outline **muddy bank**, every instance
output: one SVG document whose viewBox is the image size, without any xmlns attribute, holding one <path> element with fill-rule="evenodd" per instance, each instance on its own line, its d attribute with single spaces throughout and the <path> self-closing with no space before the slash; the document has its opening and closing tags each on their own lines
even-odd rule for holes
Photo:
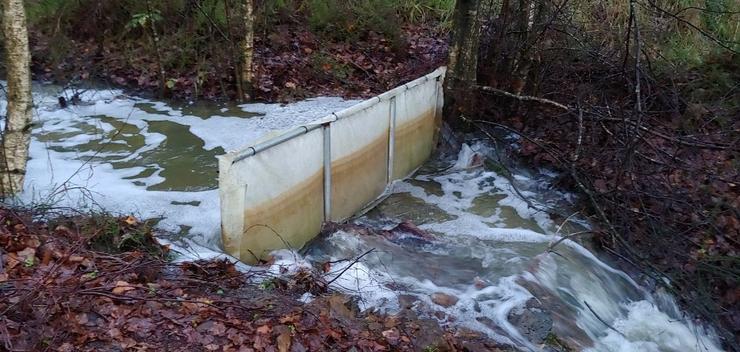
<svg viewBox="0 0 740 352">
<path fill-rule="evenodd" d="M 4 208 L 0 210 L 0 265 L 0 340 L 7 351 L 49 350 L 70 351 L 167 350 L 240 351 L 500 351 L 495 343 L 472 331 L 443 329 L 435 320 L 419 317 L 411 308 L 394 315 L 384 315 L 369 311 L 361 313 L 351 297 L 328 291 L 320 275 L 305 270 L 288 277 L 271 277 L 258 268 L 245 272 L 237 270 L 229 261 L 169 262 L 170 250 L 157 243 L 148 224 L 131 217 L 84 216 L 57 218 L 50 221 L 35 221 L 31 213 Z"/>
</svg>

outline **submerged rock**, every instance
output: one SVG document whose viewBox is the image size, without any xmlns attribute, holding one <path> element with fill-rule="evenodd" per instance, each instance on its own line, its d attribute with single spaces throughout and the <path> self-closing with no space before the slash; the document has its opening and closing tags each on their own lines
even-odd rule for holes
<svg viewBox="0 0 740 352">
<path fill-rule="evenodd" d="M 518 331 L 528 340 L 534 344 L 540 344 L 544 343 L 547 337 L 552 333 L 553 327 L 553 320 L 550 312 L 546 310 L 538 300 L 534 299 L 530 299 L 524 308 L 519 310 L 513 310 L 508 317 L 508 321 L 517 328 Z"/>
<path fill-rule="evenodd" d="M 448 294 L 440 292 L 436 292 L 430 296 L 433 303 L 446 308 L 453 306 L 460 300 L 458 298 Z"/>
<path fill-rule="evenodd" d="M 342 231 L 360 236 L 381 236 L 392 242 L 401 244 L 422 245 L 432 243 L 435 239 L 432 234 L 419 228 L 412 221 L 404 221 L 389 230 L 385 230 L 371 227 L 359 224 L 349 223 L 345 224 L 330 222 L 324 224 L 322 230 L 322 235 L 328 235 L 337 232 Z"/>
<path fill-rule="evenodd" d="M 409 309 L 413 308 L 415 304 L 419 301 L 419 298 L 413 295 L 405 294 L 400 294 L 397 299 L 398 299 L 399 308 L 404 309 Z"/>
</svg>

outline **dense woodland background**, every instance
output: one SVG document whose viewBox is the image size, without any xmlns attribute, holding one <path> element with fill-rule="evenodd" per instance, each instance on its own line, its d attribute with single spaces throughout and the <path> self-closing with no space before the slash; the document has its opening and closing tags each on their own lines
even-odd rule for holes
<svg viewBox="0 0 740 352">
<path fill-rule="evenodd" d="M 592 217 L 596 228 L 590 236 L 628 270 L 678 295 L 688 309 L 716 325 L 728 347 L 736 349 L 740 328 L 740 158 L 740 3 L 734 0 L 393 0 L 264 0 L 254 2 L 254 83 L 246 98 L 263 101 L 287 101 L 321 95 L 370 96 L 449 63 L 446 112 L 449 123 L 461 131 L 484 133 L 497 129 L 522 136 L 521 148 L 511 150 L 537 166 L 549 166 L 561 171 L 561 185 L 582 195 L 582 212 Z M 125 87 L 141 93 L 179 99 L 241 99 L 238 86 L 245 27 L 242 1 L 233 0 L 27 0 L 34 78 L 67 85 L 106 84 Z M 552 209 L 553 216 L 568 216 Z"/>
</svg>

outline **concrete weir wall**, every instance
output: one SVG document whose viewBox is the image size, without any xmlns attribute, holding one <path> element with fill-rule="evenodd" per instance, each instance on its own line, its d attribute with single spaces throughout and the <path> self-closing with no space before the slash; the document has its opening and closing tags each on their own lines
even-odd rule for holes
<svg viewBox="0 0 740 352">
<path fill-rule="evenodd" d="M 273 250 L 283 248 L 299 248 L 318 234 L 324 221 L 342 221 L 352 216 L 382 195 L 392 181 L 406 177 L 422 164 L 430 155 L 435 145 L 442 107 L 442 85 L 445 69 L 439 68 L 430 74 L 348 108 L 331 114 L 313 123 L 295 128 L 254 145 L 219 156 L 219 188 L 221 208 L 221 224 L 223 245 L 226 252 L 250 264 L 263 258 Z"/>
</svg>

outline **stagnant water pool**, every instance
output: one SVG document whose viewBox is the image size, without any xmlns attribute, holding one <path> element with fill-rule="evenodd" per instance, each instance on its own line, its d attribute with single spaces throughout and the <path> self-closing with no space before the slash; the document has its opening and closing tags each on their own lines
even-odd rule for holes
<svg viewBox="0 0 740 352">
<path fill-rule="evenodd" d="M 530 205 L 567 208 L 570 196 L 548 187 L 552 175 L 544 170 L 515 169 L 507 178 L 492 164 L 468 168 L 465 154 L 433 159 L 411 178 L 393 185 L 392 193 L 375 208 L 354 220 L 358 224 L 387 229 L 407 220 L 435 237 L 430 241 L 417 241 L 413 237 L 390 240 L 381 236 L 364 236 L 342 229 L 319 239 L 299 253 L 279 250 L 274 267 L 299 268 L 329 261 L 336 262 L 328 276 L 344 273 L 331 283 L 336 288 L 359 296 L 361 307 L 393 311 L 407 305 L 444 323 L 472 328 L 523 350 L 540 350 L 550 328 L 561 339 L 578 348 L 594 351 L 720 351 L 716 336 L 683 314 L 668 294 L 644 290 L 624 273 L 611 267 L 575 241 L 566 240 L 552 247 L 561 236 L 582 230 L 588 225 L 571 216 L 564 226 Z M 36 112 L 26 188 L 18 201 L 62 207 L 89 208 L 136 214 L 142 218 L 160 218 L 159 227 L 175 235 L 169 239 L 179 244 L 184 258 L 220 256 L 218 233 L 220 220 L 217 188 L 217 155 L 240 146 L 275 130 L 310 121 L 356 103 L 336 98 L 320 98 L 287 105 L 175 104 L 127 96 L 116 90 L 88 90 L 81 94 L 81 104 L 60 109 L 56 98 L 75 93 L 39 83 L 33 87 Z M 468 150 L 490 155 L 493 150 L 480 142 Z M 454 304 L 441 305 L 431 298 L 438 294 L 455 300 Z M 346 271 L 347 260 L 375 248 Z M 0 111 L 5 111 L 5 99 L 1 99 Z M 511 187 L 513 179 L 520 193 Z"/>
</svg>

